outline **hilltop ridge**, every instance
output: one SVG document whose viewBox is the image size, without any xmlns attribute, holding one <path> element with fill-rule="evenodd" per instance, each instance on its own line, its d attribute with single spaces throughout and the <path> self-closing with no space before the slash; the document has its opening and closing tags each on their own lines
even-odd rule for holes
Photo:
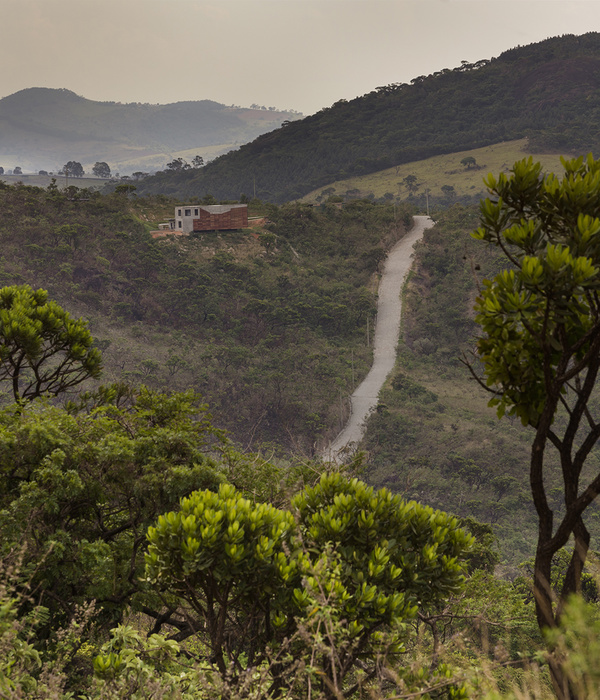
<svg viewBox="0 0 600 700">
<path fill-rule="evenodd" d="M 149 193 L 167 192 L 181 198 L 209 193 L 219 198 L 238 198 L 242 192 L 277 202 L 299 198 L 313 190 L 333 182 L 437 155 L 484 147 L 488 145 L 527 137 L 532 150 L 574 154 L 600 151 L 600 138 L 596 126 L 600 118 L 600 33 L 589 33 L 582 36 L 566 35 L 504 52 L 499 57 L 436 72 L 432 75 L 415 77 L 410 83 L 382 86 L 363 96 L 350 101 L 340 100 L 327 109 L 263 135 L 234 152 L 223 155 L 198 172 L 177 174 L 163 173 L 147 180 L 141 189 Z"/>
<path fill-rule="evenodd" d="M 0 99 L 0 162 L 5 168 L 19 165 L 25 170 L 56 169 L 69 160 L 80 161 L 85 167 L 97 161 L 106 161 L 115 170 L 154 170 L 162 167 L 180 152 L 194 150 L 205 158 L 213 157 L 299 116 L 295 113 L 270 109 L 227 106 L 211 100 L 183 101 L 164 105 L 140 103 L 98 102 L 78 95 L 67 89 L 34 87 L 22 90 Z"/>
</svg>

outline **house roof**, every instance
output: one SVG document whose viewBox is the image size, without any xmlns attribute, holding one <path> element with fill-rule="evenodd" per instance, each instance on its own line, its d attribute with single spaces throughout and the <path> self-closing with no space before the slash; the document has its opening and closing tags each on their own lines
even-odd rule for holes
<svg viewBox="0 0 600 700">
<path fill-rule="evenodd" d="M 199 205 L 196 204 L 192 205 L 181 205 L 177 207 L 178 209 L 185 208 L 190 208 L 201 209 L 209 213 L 214 214 L 220 214 L 225 213 L 233 209 L 238 208 L 247 208 L 247 204 L 236 204 L 214 205 Z"/>
</svg>

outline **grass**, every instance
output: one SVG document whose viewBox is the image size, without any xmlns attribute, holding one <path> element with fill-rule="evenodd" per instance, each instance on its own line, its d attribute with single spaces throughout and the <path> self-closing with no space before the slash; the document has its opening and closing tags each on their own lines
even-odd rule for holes
<svg viewBox="0 0 600 700">
<path fill-rule="evenodd" d="M 420 186 L 416 194 L 422 194 L 427 188 L 431 196 L 443 196 L 442 186 L 446 185 L 453 186 L 457 195 L 482 196 L 487 192 L 482 179 L 490 172 L 497 174 L 501 171 L 507 172 L 515 162 L 530 155 L 536 160 L 540 161 L 547 170 L 554 171 L 561 168 L 560 154 L 534 154 L 529 151 L 527 138 L 500 143 L 482 148 L 439 156 L 398 166 L 367 175 L 334 182 L 329 186 L 336 190 L 330 194 L 343 195 L 349 190 L 359 190 L 362 196 L 373 193 L 377 199 L 389 192 L 402 199 L 407 199 L 410 193 L 403 181 L 408 175 L 415 175 Z M 303 201 L 315 202 L 325 188 L 320 188 L 303 197 Z M 469 156 L 475 158 L 478 167 L 469 169 L 461 164 L 461 160 Z"/>
<path fill-rule="evenodd" d="M 59 189 L 65 188 L 67 184 L 63 175 L 51 175 L 24 174 L 20 175 L 4 175 L 0 176 L 0 180 L 11 186 L 20 182 L 28 186 L 33 186 L 45 188 L 49 186 L 54 178 L 56 180 L 56 184 Z M 111 180 L 92 177 L 81 177 L 83 178 L 70 177 L 68 181 L 69 186 L 75 186 L 79 188 L 102 189 L 106 183 Z"/>
</svg>

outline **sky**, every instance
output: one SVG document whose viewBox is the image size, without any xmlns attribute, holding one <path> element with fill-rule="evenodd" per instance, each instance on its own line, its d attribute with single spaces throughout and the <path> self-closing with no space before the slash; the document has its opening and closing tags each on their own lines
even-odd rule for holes
<svg viewBox="0 0 600 700">
<path fill-rule="evenodd" d="M 230 105 L 248 106 L 256 104 L 311 114 L 341 99 L 352 99 L 385 84 L 410 81 L 414 77 L 499 55 L 506 50 L 554 36 L 600 31 L 600 0 L 0 0 L 0 48 L 5 68 L 0 74 L 0 98 L 29 87 L 67 88 L 88 99 L 103 101 L 162 103 L 208 99 Z"/>
</svg>

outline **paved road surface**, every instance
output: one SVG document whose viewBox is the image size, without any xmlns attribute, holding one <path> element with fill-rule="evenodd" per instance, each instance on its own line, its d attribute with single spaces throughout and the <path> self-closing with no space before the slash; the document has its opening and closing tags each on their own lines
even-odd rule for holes
<svg viewBox="0 0 600 700">
<path fill-rule="evenodd" d="M 422 237 L 424 230 L 433 226 L 433 221 L 427 216 L 415 216 L 413 227 L 407 235 L 396 244 L 389 254 L 385 264 L 378 291 L 377 320 L 373 345 L 373 365 L 367 376 L 351 396 L 351 414 L 346 426 L 326 450 L 323 457 L 332 461 L 343 461 L 343 452 L 351 452 L 354 445 L 362 439 L 365 429 L 365 422 L 369 414 L 377 404 L 379 391 L 395 364 L 399 334 L 401 313 L 401 293 L 405 278 L 412 264 L 413 244 Z"/>
</svg>

